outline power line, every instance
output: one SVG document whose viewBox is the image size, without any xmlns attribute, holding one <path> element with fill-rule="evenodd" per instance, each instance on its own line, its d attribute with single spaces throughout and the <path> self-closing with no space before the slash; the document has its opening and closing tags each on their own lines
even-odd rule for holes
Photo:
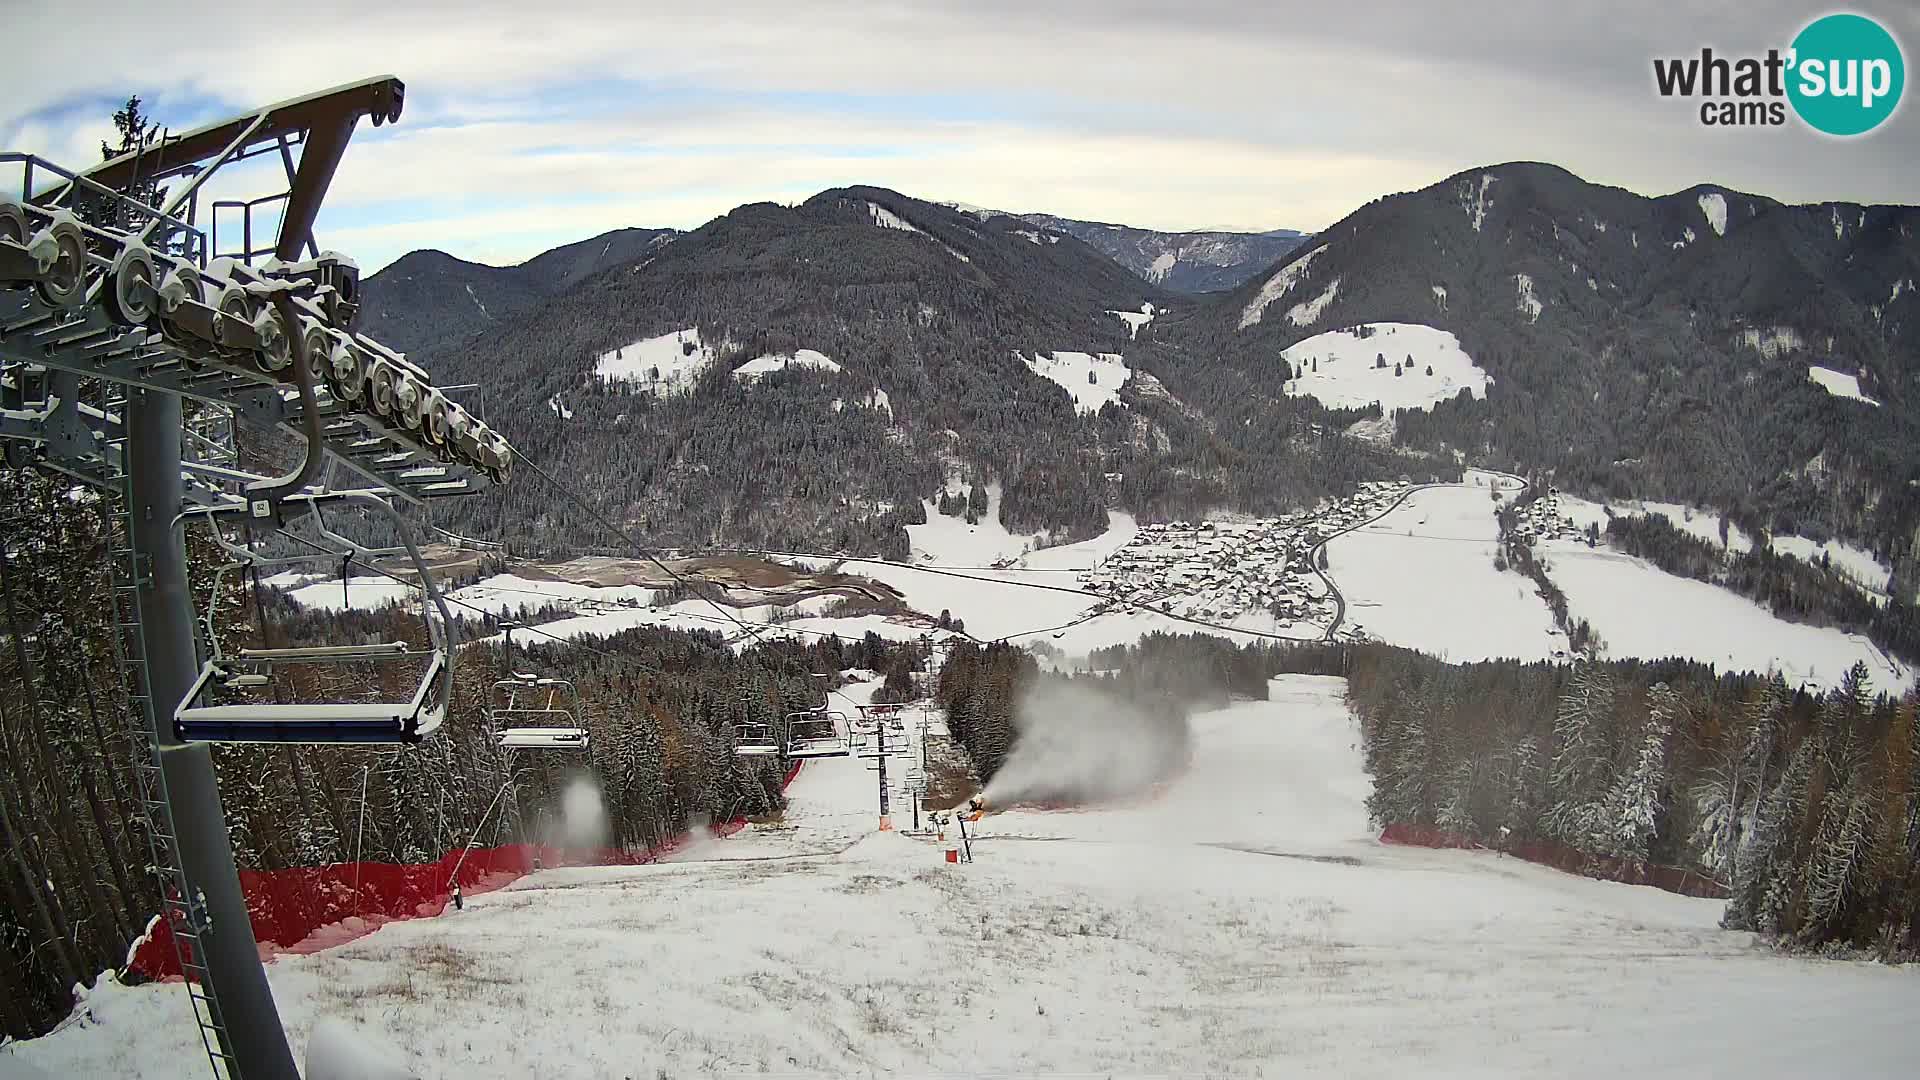
<svg viewBox="0 0 1920 1080">
<path fill-rule="evenodd" d="M 1303 643 L 1316 643 L 1324 640 L 1320 637 L 1307 638 L 1231 626 L 1180 614 L 1142 602 L 1077 588 L 1033 582 L 982 576 L 946 569 L 881 558 L 778 551 L 746 548 L 734 548 L 726 550 L 762 557 L 806 558 L 847 563 L 870 563 L 965 580 L 1074 595 L 1117 604 L 1181 622 L 1229 633 L 1243 634 L 1273 640 Z M 1003 636 L 991 640 L 1002 641 L 1061 628 L 1051 627 L 1041 630 L 1032 630 Z"/>
<path fill-rule="evenodd" d="M 593 506 L 516 447 L 512 451 L 516 459 L 547 481 L 550 485 L 591 516 L 657 568 L 711 606 L 724 617 L 763 645 L 767 643 L 758 630 L 737 617 L 732 611 L 699 588 L 689 579 L 670 567 L 608 516 Z M 829 691 L 857 707 L 859 703 L 836 688 Z"/>
<path fill-rule="evenodd" d="M 726 550 L 763 557 L 807 558 L 843 562 L 861 562 L 890 566 L 967 580 L 1075 595 L 1123 605 L 1184 623 L 1231 634 L 1243 634 L 1263 639 L 1297 643 L 1323 643 L 1324 635 L 1310 638 L 1236 627 L 1152 607 L 1135 601 L 1079 589 L 1041 583 L 979 576 L 952 570 L 938 569 L 895 560 L 745 548 L 731 548 Z M 516 447 L 513 455 L 663 572 L 692 589 L 691 581 L 669 567 L 610 518 L 562 483 Z M 737 625 L 759 639 L 759 635 L 711 597 L 694 590 L 696 594 Z M 995 639 L 1001 641 L 1039 631 L 1030 631 Z"/>
</svg>

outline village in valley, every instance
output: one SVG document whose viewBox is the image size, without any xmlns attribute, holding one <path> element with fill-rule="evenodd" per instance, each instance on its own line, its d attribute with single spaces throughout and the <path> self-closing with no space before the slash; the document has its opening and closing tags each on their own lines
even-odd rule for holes
<svg viewBox="0 0 1920 1080">
<path fill-rule="evenodd" d="M 1568 540 L 1589 541 L 1597 538 L 1597 527 L 1590 521 L 1586 526 L 1565 513 L 1558 490 L 1549 486 L 1544 494 L 1516 508 L 1514 523 L 1508 533 L 1509 538 L 1531 545 L 1539 541 L 1554 540 Z"/>
<path fill-rule="evenodd" d="M 1329 584 L 1315 569 L 1316 552 L 1327 539 L 1379 517 L 1412 490 L 1407 480 L 1366 482 L 1353 495 L 1315 510 L 1270 518 L 1141 524 L 1137 536 L 1094 568 L 1079 575 L 1080 586 L 1131 606 L 1140 605 L 1178 615 L 1208 619 L 1230 619 L 1255 610 L 1270 613 L 1283 630 L 1298 624 L 1324 626 L 1332 620 L 1336 606 Z"/>
</svg>

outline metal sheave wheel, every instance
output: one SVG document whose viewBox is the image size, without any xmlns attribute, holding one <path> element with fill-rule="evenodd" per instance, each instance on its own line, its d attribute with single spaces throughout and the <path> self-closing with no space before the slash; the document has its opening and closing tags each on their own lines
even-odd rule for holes
<svg viewBox="0 0 1920 1080">
<path fill-rule="evenodd" d="M 339 341 L 334 344 L 329 356 L 328 384 L 335 397 L 345 402 L 354 402 L 360 399 L 365 387 L 365 358 L 363 353 L 348 341 Z"/>
<path fill-rule="evenodd" d="M 24 209 L 15 201 L 7 199 L 0 201 L 0 239 L 8 239 L 25 246 L 31 230 Z"/>
<path fill-rule="evenodd" d="M 375 414 L 382 417 L 391 417 L 394 406 L 394 395 L 397 372 L 394 366 L 383 359 L 375 362 L 369 382 L 368 403 Z"/>
<path fill-rule="evenodd" d="M 115 258 L 104 293 L 105 307 L 110 317 L 118 324 L 129 327 L 144 326 L 152 320 L 157 310 L 158 298 L 154 292 L 155 266 L 151 255 L 143 245 L 130 242 Z"/>
<path fill-rule="evenodd" d="M 396 381 L 394 391 L 394 413 L 399 422 L 410 431 L 418 431 L 423 427 L 424 417 L 425 395 L 420 383 L 410 377 L 403 376 Z"/>
<path fill-rule="evenodd" d="M 183 263 L 170 269 L 163 279 L 159 291 L 159 308 L 163 315 L 176 311 L 182 304 L 190 301 L 197 303 L 204 302 L 205 290 L 204 282 L 196 267 Z"/>
<path fill-rule="evenodd" d="M 451 404 L 442 392 L 429 389 L 425 409 L 425 423 L 423 433 L 429 442 L 437 446 L 449 445 L 451 420 L 450 414 Z"/>
<path fill-rule="evenodd" d="M 217 296 L 214 307 L 221 316 L 228 316 L 249 327 L 254 324 L 254 304 L 244 288 L 236 285 L 227 285 Z M 214 320 L 213 332 L 216 342 L 231 348 L 236 348 L 240 345 L 234 339 L 245 332 L 229 324 L 228 317 Z"/>
<path fill-rule="evenodd" d="M 77 223 L 68 215 L 57 219 L 32 242 L 36 245 L 48 244 L 52 251 L 51 266 L 34 281 L 34 289 L 43 302 L 58 309 L 79 306 L 85 299 L 87 265 L 84 234 Z"/>
<path fill-rule="evenodd" d="M 32 231 L 24 210 L 16 201 L 0 199 L 0 240 L 9 240 L 25 249 Z M 17 257 L 8 261 L 17 276 L 26 268 Z M 13 284 L 31 279 L 22 277 L 5 281 L 4 284 Z"/>
<path fill-rule="evenodd" d="M 276 306 L 270 303 L 262 304 L 252 324 L 260 344 L 253 357 L 255 365 L 268 373 L 285 371 L 290 367 L 293 355 L 289 329 L 285 324 Z"/>
<path fill-rule="evenodd" d="M 331 371 L 331 358 L 335 343 L 334 338 L 318 320 L 302 317 L 301 321 L 304 329 L 308 372 L 311 383 L 317 389 L 328 385 L 326 380 Z"/>
</svg>

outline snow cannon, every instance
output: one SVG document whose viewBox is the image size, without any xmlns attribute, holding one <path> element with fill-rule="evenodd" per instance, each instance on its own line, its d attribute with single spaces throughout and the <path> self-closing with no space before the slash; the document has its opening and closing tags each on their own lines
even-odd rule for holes
<svg viewBox="0 0 1920 1080">
<path fill-rule="evenodd" d="M 968 814 L 964 818 L 969 821 L 979 821 L 986 811 L 987 805 L 984 795 L 977 795 L 968 800 L 967 805 Z"/>
</svg>

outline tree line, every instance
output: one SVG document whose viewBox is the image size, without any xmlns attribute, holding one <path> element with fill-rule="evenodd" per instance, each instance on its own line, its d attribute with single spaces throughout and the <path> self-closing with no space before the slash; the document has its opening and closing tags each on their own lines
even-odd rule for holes
<svg viewBox="0 0 1920 1080">
<path fill-rule="evenodd" d="M 424 863 L 470 840 L 485 844 L 540 838 L 557 817 L 562 788 L 574 774 L 589 772 L 598 782 L 614 846 L 653 847 L 697 822 L 766 815 L 783 807 L 777 765 L 732 754 L 735 734 L 745 722 L 770 722 L 818 703 L 820 674 L 862 666 L 892 673 L 922 661 L 873 634 L 861 641 L 776 639 L 737 650 L 717 635 L 642 628 L 581 644 L 519 643 L 511 658 L 498 643 L 463 647 L 445 725 L 416 747 L 398 750 L 312 746 L 218 746 L 214 755 L 231 840 L 240 866 L 264 870 L 352 861 Z M 71 1008 L 70 988 L 118 966 L 159 905 L 132 768 L 145 721 L 135 713 L 114 661 L 102 507 L 93 495 L 33 472 L 0 469 L 0 504 L 9 508 L 0 556 L 0 745 L 7 761 L 0 808 L 0 1030 L 16 1038 L 43 1032 Z M 277 589 L 226 589 L 207 614 L 225 649 L 404 640 L 422 646 L 426 634 L 417 614 L 401 607 L 330 613 L 301 609 Z M 546 755 L 499 749 L 488 709 L 506 703 L 493 684 L 513 671 L 572 681 L 578 697 L 555 697 L 590 732 L 590 751 Z M 271 689 L 286 700 L 372 701 L 405 696 L 411 675 L 388 666 L 285 670 Z M 220 560 L 195 529 L 192 589 L 202 605 L 212 596 L 211 568 Z M 463 638 L 474 643 L 499 629 L 491 619 L 463 626 Z M 511 798 L 482 820 L 510 777 L 517 777 Z"/>
<path fill-rule="evenodd" d="M 1454 666 L 1407 650 L 1367 645 L 1352 649 L 1348 689 L 1365 734 L 1366 765 L 1375 782 L 1368 806 L 1376 822 L 1428 825 L 1497 847 L 1544 839 L 1590 854 L 1698 870 L 1728 888 L 1727 928 L 1764 932 L 1793 947 L 1854 949 L 1889 958 L 1911 958 L 1920 948 L 1920 766 L 1915 698 L 1873 694 L 1864 665 L 1856 665 L 1838 689 L 1821 694 L 1790 688 L 1779 675 L 1721 674 L 1691 660 L 1584 662 L 1571 667 L 1506 661 Z"/>
</svg>

